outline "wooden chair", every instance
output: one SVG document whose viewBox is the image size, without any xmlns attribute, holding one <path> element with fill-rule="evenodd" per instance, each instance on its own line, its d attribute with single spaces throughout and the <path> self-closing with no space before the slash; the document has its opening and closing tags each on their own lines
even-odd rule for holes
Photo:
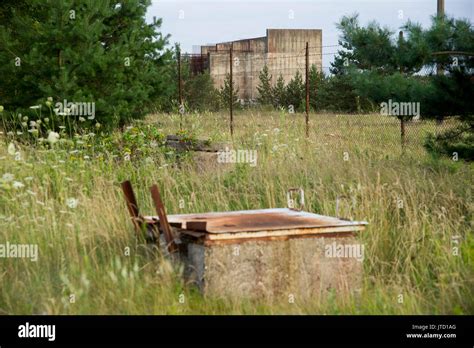
<svg viewBox="0 0 474 348">
<path fill-rule="evenodd" d="M 168 251 L 171 253 L 177 251 L 178 249 L 173 233 L 168 221 L 164 205 L 158 188 L 156 184 L 150 188 L 151 195 L 158 215 L 159 220 L 144 217 L 140 214 L 136 198 L 130 181 L 123 181 L 121 184 L 129 212 L 137 234 L 140 238 L 142 232 L 146 230 L 146 238 L 147 242 L 159 243 L 160 232 L 163 233 L 166 241 Z"/>
</svg>

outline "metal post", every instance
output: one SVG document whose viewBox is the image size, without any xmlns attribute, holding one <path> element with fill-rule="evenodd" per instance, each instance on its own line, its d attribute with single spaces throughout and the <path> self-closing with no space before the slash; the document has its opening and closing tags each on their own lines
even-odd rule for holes
<svg viewBox="0 0 474 348">
<path fill-rule="evenodd" d="M 306 44 L 305 66 L 306 92 L 306 114 L 305 118 L 306 126 L 306 137 L 309 137 L 309 100 L 310 102 L 309 89 L 309 45 L 307 41 Z"/>
<path fill-rule="evenodd" d="M 400 127 L 401 141 L 402 151 L 404 151 L 405 145 L 405 121 L 404 116 L 400 116 Z M 399 34 L 399 44 L 400 46 L 403 42 L 403 31 L 400 31 Z M 403 67 L 400 63 L 400 65 L 399 69 L 401 74 L 403 74 Z"/>
<path fill-rule="evenodd" d="M 182 91 L 182 87 L 181 68 L 181 52 L 179 49 L 177 58 L 178 68 L 178 83 L 179 103 L 180 123 L 180 130 L 182 130 L 183 122 L 183 106 Z"/>
<path fill-rule="evenodd" d="M 440 16 L 444 16 L 445 10 L 445 1 L 443 0 L 437 0 L 437 15 Z"/>
<path fill-rule="evenodd" d="M 443 0 L 437 0 L 437 17 L 440 18 L 444 17 L 445 13 L 445 1 Z M 438 63 L 436 67 L 437 67 L 437 75 L 444 75 L 445 72 L 442 66 L 442 64 Z M 443 117 L 439 117 L 436 121 L 437 124 L 440 125 L 443 123 L 444 119 Z"/>
<path fill-rule="evenodd" d="M 445 13 L 445 1 L 443 0 L 437 0 L 437 17 L 440 18 L 444 17 Z M 441 64 L 437 64 L 437 75 L 444 75 L 444 69 L 443 69 Z"/>
<path fill-rule="evenodd" d="M 405 148 L 405 144 L 406 140 L 405 133 L 405 121 L 403 116 L 401 116 L 400 119 L 400 126 L 401 136 L 401 140 L 402 152 Z"/>
<path fill-rule="evenodd" d="M 231 43 L 230 46 L 229 56 L 230 58 L 230 79 L 229 98 L 230 118 L 230 128 L 231 136 L 233 136 L 233 43 Z"/>
</svg>

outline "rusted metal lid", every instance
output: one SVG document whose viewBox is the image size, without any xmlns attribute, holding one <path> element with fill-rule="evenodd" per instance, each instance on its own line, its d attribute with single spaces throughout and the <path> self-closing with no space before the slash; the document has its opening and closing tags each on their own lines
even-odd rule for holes
<svg viewBox="0 0 474 348">
<path fill-rule="evenodd" d="M 219 212 L 195 214 L 168 215 L 169 224 L 187 230 L 203 232 L 212 234 L 285 230 L 308 229 L 320 229 L 326 232 L 335 231 L 346 231 L 346 232 L 362 230 L 367 223 L 362 221 L 349 221 L 302 211 L 297 211 L 285 208 L 273 209 L 250 210 L 227 212 Z"/>
</svg>

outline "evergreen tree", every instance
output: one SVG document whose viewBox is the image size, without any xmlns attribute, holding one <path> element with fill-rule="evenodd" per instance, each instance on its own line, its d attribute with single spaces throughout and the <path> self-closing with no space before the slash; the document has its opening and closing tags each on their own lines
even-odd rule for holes
<svg viewBox="0 0 474 348">
<path fill-rule="evenodd" d="M 202 111 L 215 111 L 219 109 L 219 99 L 218 94 L 214 86 L 213 81 L 208 71 L 197 75 L 188 77 L 188 80 L 184 84 L 184 98 L 189 108 L 193 110 Z"/>
<path fill-rule="evenodd" d="M 8 9 L 9 2 L 1 2 L 0 15 L 7 13 L 14 14 L 7 22 L 0 22 L 0 75 L 7 78 L 0 79 L 0 93 L 1 103 L 6 110 L 27 113 L 29 106 L 43 103 L 48 96 L 53 98 L 52 108 L 56 102 L 95 102 L 96 120 L 103 124 L 122 124 L 132 118 L 143 116 L 152 106 L 153 98 L 167 89 L 166 75 L 162 73 L 171 56 L 164 48 L 168 38 L 158 32 L 161 21 L 150 24 L 145 23 L 146 11 L 151 2 L 147 0 L 132 0 L 128 1 L 108 0 L 97 2 L 82 0 L 47 0 L 43 1 L 23 0 L 18 2 L 21 6 Z"/>
<path fill-rule="evenodd" d="M 301 73 L 297 71 L 294 77 L 291 79 L 286 88 L 286 101 L 289 105 L 293 105 L 295 111 L 301 111 L 304 104 L 305 96 L 305 85 L 303 81 Z"/>
<path fill-rule="evenodd" d="M 309 72 L 310 103 L 310 107 L 314 110 L 323 110 L 325 107 L 324 103 L 326 102 L 324 97 L 326 80 L 324 74 L 318 71 L 315 65 L 312 65 Z"/>
<path fill-rule="evenodd" d="M 221 107 L 225 109 L 229 108 L 230 100 L 231 97 L 232 99 L 234 108 L 240 106 L 238 96 L 239 89 L 236 87 L 234 81 L 232 84 L 232 96 L 231 93 L 230 74 L 226 74 L 226 76 L 224 80 L 224 84 L 222 86 L 219 91 L 219 95 L 221 104 Z"/>
<path fill-rule="evenodd" d="M 272 87 L 272 100 L 274 107 L 282 107 L 286 108 L 287 107 L 286 98 L 286 88 L 284 79 L 282 75 L 280 74 L 274 87 Z"/>
<path fill-rule="evenodd" d="M 263 69 L 262 70 L 259 75 L 259 85 L 257 86 L 258 96 L 257 101 L 262 105 L 272 105 L 273 100 L 272 93 L 272 88 L 271 83 L 272 77 L 269 73 L 268 65 L 264 65 Z"/>
<path fill-rule="evenodd" d="M 347 88 L 337 88 L 341 99 L 354 100 L 353 93 L 358 97 L 359 103 L 363 102 L 362 97 L 377 104 L 392 99 L 401 102 L 419 102 L 421 106 L 421 117 L 441 120 L 445 117 L 455 116 L 461 124 L 458 128 L 429 138 L 426 145 L 429 150 L 443 153 L 458 152 L 459 157 L 473 160 L 474 146 L 474 104 L 472 96 L 474 92 L 473 78 L 474 58 L 470 53 L 474 51 L 474 30 L 470 20 L 459 20 L 445 16 L 433 16 L 431 27 L 425 30 L 418 24 L 409 22 L 403 26 L 403 37 L 386 28 L 382 28 L 374 21 L 366 27 L 359 26 L 357 15 L 343 18 L 338 26 L 342 33 L 340 43 L 344 47 L 335 59 L 331 71 L 339 77 L 330 81 L 341 82 Z M 423 68 L 433 71 L 438 66 L 446 73 L 438 75 L 416 76 Z"/>
</svg>

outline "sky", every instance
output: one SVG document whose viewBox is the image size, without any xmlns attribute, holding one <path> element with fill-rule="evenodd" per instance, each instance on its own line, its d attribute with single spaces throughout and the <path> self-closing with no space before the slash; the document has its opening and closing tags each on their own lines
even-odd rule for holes
<svg viewBox="0 0 474 348">
<path fill-rule="evenodd" d="M 147 21 L 152 22 L 154 17 L 162 19 L 161 33 L 170 34 L 169 44 L 180 43 L 183 52 L 197 53 L 196 46 L 241 39 L 265 36 L 267 28 L 278 29 L 323 29 L 323 68 L 327 71 L 338 47 L 324 47 L 338 44 L 339 33 L 335 25 L 343 16 L 358 13 L 360 22 L 363 25 L 375 20 L 382 25 L 397 30 L 407 21 L 417 22 L 428 28 L 430 22 L 430 17 L 436 13 L 438 0 L 247 0 L 153 0 L 147 14 Z M 456 18 L 467 18 L 474 22 L 474 0 L 445 0 L 445 10 L 447 14 Z"/>
</svg>

